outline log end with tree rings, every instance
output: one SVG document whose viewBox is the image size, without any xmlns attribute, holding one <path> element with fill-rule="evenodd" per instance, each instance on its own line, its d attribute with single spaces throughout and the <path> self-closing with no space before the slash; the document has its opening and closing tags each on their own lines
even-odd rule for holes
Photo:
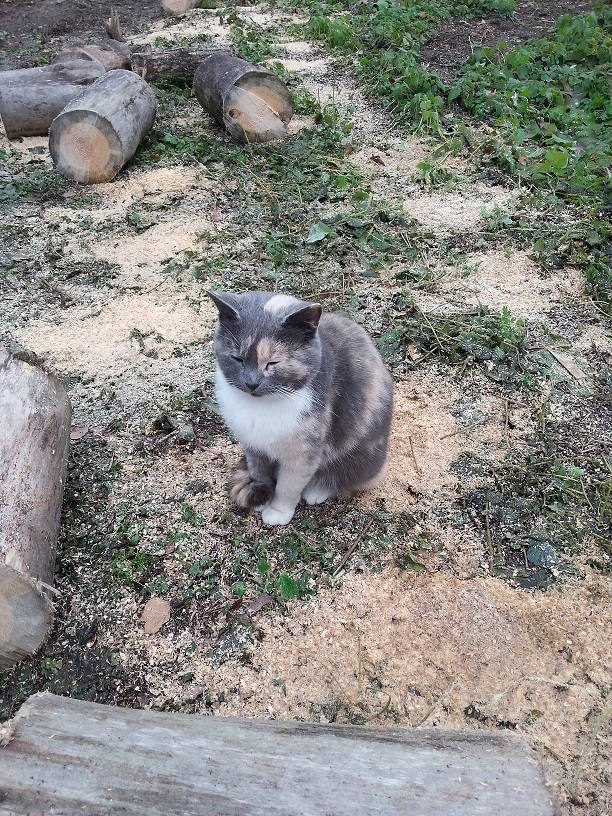
<svg viewBox="0 0 612 816">
<path fill-rule="evenodd" d="M 74 181 L 87 184 L 111 181 L 134 154 L 138 146 L 153 125 L 156 113 L 156 100 L 153 92 L 144 80 L 130 71 L 118 69 L 108 72 L 76 98 L 72 100 L 54 120 L 49 131 L 49 149 L 55 165 L 59 172 Z"/>
<path fill-rule="evenodd" d="M 124 155 L 120 138 L 109 122 L 94 111 L 67 111 L 62 115 L 61 126 L 53 142 L 52 156 L 57 170 L 71 180 L 85 184 L 106 182 L 113 179 L 124 164 Z"/>
<path fill-rule="evenodd" d="M 264 142 L 284 137 L 294 112 L 293 99 L 284 82 L 274 73 L 226 52 L 218 52 L 210 56 L 199 65 L 194 77 L 194 92 L 202 107 L 214 116 L 217 122 L 225 127 L 234 138 L 246 142 Z"/>
<path fill-rule="evenodd" d="M 4 348 L 0 347 L 0 415 L 3 421 L 0 436 L 0 670 L 4 670 L 19 660 L 34 653 L 46 638 L 52 619 L 52 585 L 69 446 L 71 407 L 65 390 L 57 377 L 38 366 L 15 358 Z"/>
</svg>

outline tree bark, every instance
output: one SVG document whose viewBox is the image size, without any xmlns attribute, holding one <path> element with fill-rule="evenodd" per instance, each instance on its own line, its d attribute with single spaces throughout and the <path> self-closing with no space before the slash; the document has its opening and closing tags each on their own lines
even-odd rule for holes
<svg viewBox="0 0 612 816">
<path fill-rule="evenodd" d="M 134 52 L 131 57 L 131 69 L 143 79 L 149 82 L 153 82 L 159 77 L 183 80 L 191 84 L 198 66 L 212 54 L 221 51 L 228 53 L 226 49 L 211 48 L 197 51 L 189 51 L 185 49 L 173 49 L 161 52 Z"/>
<path fill-rule="evenodd" d="M 197 816 L 295 816 L 299 814 L 345 816 L 475 816 L 552 816 L 554 809 L 534 754 L 521 738 L 508 732 L 485 732 L 306 724 L 298 722 L 276 722 L 131 710 L 43 694 L 30 697 L 12 722 L 13 740 L 0 751 L 0 790 L 4 791 L 0 813 L 39 816 L 56 813 L 66 816 Z"/>
<path fill-rule="evenodd" d="M 65 62 L 76 60 L 87 60 L 100 62 L 107 72 L 114 69 L 123 68 L 129 69 L 131 65 L 131 56 L 129 47 L 124 43 L 109 39 L 90 45 L 83 44 L 72 46 L 65 51 L 61 52 L 53 59 L 52 63 Z"/>
<path fill-rule="evenodd" d="M 255 65 L 225 52 L 218 52 L 208 57 L 198 68 L 194 77 L 194 90 L 199 103 L 237 139 L 247 142 L 265 142 L 285 136 L 294 108 L 292 97 L 285 84 L 272 72 L 260 66 Z"/>
<path fill-rule="evenodd" d="M 65 176 L 80 183 L 90 184 L 109 181 L 113 179 L 135 152 L 139 144 L 154 123 L 156 112 L 156 99 L 146 82 L 132 72 L 120 69 L 107 73 L 68 104 L 52 123 L 49 134 L 49 148 L 56 168 Z"/>
<path fill-rule="evenodd" d="M 52 121 L 74 97 L 105 73 L 104 65 L 97 61 L 80 60 L 61 62 L 38 68 L 22 69 L 0 72 L 0 114 L 9 140 L 22 136 L 41 135 L 47 134 Z"/>
<path fill-rule="evenodd" d="M 66 392 L 57 378 L 38 367 L 14 358 L 6 349 L 0 348 L 0 563 L 0 669 L 5 669 L 22 658 L 35 652 L 44 640 L 50 625 L 52 607 L 49 596 L 52 583 L 69 444 L 71 408 Z"/>
</svg>

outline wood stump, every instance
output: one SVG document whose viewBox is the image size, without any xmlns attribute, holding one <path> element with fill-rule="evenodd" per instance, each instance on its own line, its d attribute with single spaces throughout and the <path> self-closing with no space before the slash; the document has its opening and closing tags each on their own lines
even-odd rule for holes
<svg viewBox="0 0 612 816">
<path fill-rule="evenodd" d="M 71 100 L 105 73 L 105 68 L 101 63 L 87 58 L 61 62 L 38 68 L 22 69 L 0 72 L 0 114 L 9 140 L 23 136 L 46 135 L 53 120 Z"/>
<path fill-rule="evenodd" d="M 198 68 L 194 77 L 194 92 L 202 107 L 214 116 L 217 122 L 225 127 L 234 138 L 246 142 L 265 142 L 286 136 L 287 128 L 294 111 L 293 99 L 285 84 L 273 72 L 225 52 L 217 52 L 208 57 Z"/>
<path fill-rule="evenodd" d="M 50 626 L 52 607 L 50 600 L 69 445 L 71 408 L 66 392 L 57 378 L 38 367 L 14 358 L 6 349 L 0 348 L 0 561 L 0 670 L 35 652 L 44 640 Z"/>
<path fill-rule="evenodd" d="M 298 814 L 346 816 L 551 816 L 556 812 L 534 753 L 517 734 L 507 731 L 456 731 L 440 728 L 421 729 L 249 720 L 232 717 L 190 715 L 108 706 L 46 694 L 31 696 L 9 725 L 13 739 L 0 750 L 0 813 L 45 816 L 53 813 L 68 816 L 185 816 L 199 814 L 210 816 L 294 816 Z"/>
<path fill-rule="evenodd" d="M 49 148 L 56 168 L 65 176 L 80 183 L 90 184 L 109 181 L 113 179 L 135 152 L 139 144 L 154 123 L 156 112 L 156 98 L 146 82 L 130 71 L 118 69 L 104 75 L 77 97 L 70 102 L 54 120 L 49 131 Z"/>
</svg>

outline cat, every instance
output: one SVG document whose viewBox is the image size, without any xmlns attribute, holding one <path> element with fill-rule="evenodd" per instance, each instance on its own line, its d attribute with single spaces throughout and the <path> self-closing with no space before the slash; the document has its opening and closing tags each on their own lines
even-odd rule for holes
<svg viewBox="0 0 612 816">
<path fill-rule="evenodd" d="M 352 320 L 338 313 L 322 313 L 322 306 L 284 294 L 250 292 L 240 295 L 217 291 L 208 293 L 219 310 L 219 320 L 213 341 L 216 358 L 216 396 L 223 419 L 244 448 L 244 456 L 236 467 L 230 482 L 230 496 L 239 507 L 259 509 L 265 525 L 288 525 L 301 498 L 311 505 L 379 485 L 386 475 L 388 441 L 392 412 L 393 394 L 391 377 L 368 334 Z"/>
</svg>

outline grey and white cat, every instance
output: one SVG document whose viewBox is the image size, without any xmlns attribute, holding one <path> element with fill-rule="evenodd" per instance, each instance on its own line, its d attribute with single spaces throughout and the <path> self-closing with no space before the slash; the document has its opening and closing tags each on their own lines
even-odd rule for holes
<svg viewBox="0 0 612 816">
<path fill-rule="evenodd" d="M 392 411 L 392 380 L 366 331 L 346 317 L 336 313 L 322 314 L 322 306 L 282 294 L 254 292 L 238 295 L 222 292 L 209 292 L 220 314 L 213 344 L 217 360 L 216 393 L 223 418 L 244 449 L 244 456 L 232 475 L 230 494 L 240 507 L 260 509 L 263 522 L 269 525 L 288 525 L 301 498 L 309 504 L 318 504 L 335 495 L 346 495 L 378 485 L 386 475 L 387 447 Z"/>
</svg>

